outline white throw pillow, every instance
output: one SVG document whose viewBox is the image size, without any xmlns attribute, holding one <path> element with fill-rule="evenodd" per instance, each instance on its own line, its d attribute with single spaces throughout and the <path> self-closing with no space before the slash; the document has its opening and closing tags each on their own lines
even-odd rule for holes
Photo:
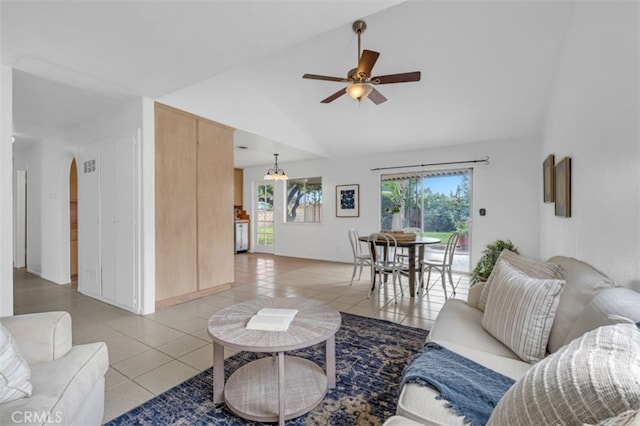
<svg viewBox="0 0 640 426">
<path fill-rule="evenodd" d="M 553 279 L 540 279 L 532 278 L 514 268 L 505 260 L 499 259 L 494 269 L 496 273 L 491 287 L 482 321 L 482 325 L 488 332 L 507 346 L 523 360 L 531 363 L 539 361 L 545 357 L 546 349 L 560 294 L 565 284 L 563 280 Z"/>
<path fill-rule="evenodd" d="M 627 410 L 614 417 L 612 417 L 598 423 L 596 426 L 640 426 L 640 410 Z"/>
<path fill-rule="evenodd" d="M 561 266 L 555 263 L 546 262 L 525 257 L 506 249 L 499 254 L 498 260 L 503 260 L 508 262 L 511 266 L 529 277 L 541 279 L 562 279 L 562 270 Z M 478 310 L 485 311 L 489 292 L 494 280 L 496 271 L 494 267 L 483 288 L 477 306 Z"/>
<path fill-rule="evenodd" d="M 31 371 L 29 366 L 20 353 L 13 338 L 7 329 L 0 323 L 0 404 L 9 402 L 23 397 L 27 397 L 31 396 L 32 390 L 32 385 L 30 381 Z"/>
<path fill-rule="evenodd" d="M 640 330 L 633 324 L 619 324 L 597 328 L 576 339 L 535 365 L 505 393 L 492 413 L 487 425 L 513 425 L 564 424 L 569 425 L 596 424 L 628 410 L 636 410 L 640 408 Z"/>
</svg>

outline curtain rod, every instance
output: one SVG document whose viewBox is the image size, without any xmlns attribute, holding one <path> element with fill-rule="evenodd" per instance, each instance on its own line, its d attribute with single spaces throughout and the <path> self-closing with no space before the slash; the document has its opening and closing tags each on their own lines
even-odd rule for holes
<svg viewBox="0 0 640 426">
<path fill-rule="evenodd" d="M 474 160 L 460 161 L 446 162 L 434 163 L 422 164 L 410 165 L 396 166 L 382 167 L 370 169 L 370 171 L 375 171 L 392 169 L 403 168 L 422 167 L 429 166 L 452 165 L 457 164 L 476 163 L 480 163 L 489 164 L 489 156 L 485 156 L 485 158 L 481 160 Z"/>
</svg>

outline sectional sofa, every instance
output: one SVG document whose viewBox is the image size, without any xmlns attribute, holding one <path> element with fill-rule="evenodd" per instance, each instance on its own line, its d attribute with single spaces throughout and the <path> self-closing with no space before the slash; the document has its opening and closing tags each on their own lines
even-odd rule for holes
<svg viewBox="0 0 640 426">
<path fill-rule="evenodd" d="M 449 299 L 442 308 L 429 335 L 428 340 L 514 380 L 515 384 L 504 395 L 491 414 L 488 424 L 593 424 L 618 415 L 625 417 L 625 421 L 640 423 L 640 334 L 635 322 L 640 321 L 640 294 L 628 288 L 617 287 L 611 279 L 588 264 L 572 258 L 557 256 L 544 262 L 526 258 L 503 250 L 489 280 L 471 287 L 467 302 L 457 299 Z M 433 387 L 408 382 L 402 387 L 395 415 L 385 422 L 386 426 L 418 424 L 439 425 L 464 425 L 464 419 L 455 412 Z M 511 293 L 521 284 L 537 292 L 518 296 Z M 524 310 L 517 314 L 518 297 Z M 527 317 L 523 327 L 521 317 Z"/>
</svg>

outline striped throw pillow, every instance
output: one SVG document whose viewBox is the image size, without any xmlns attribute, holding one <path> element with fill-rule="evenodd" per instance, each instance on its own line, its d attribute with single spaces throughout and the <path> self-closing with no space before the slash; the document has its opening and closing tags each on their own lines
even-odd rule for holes
<svg viewBox="0 0 640 426">
<path fill-rule="evenodd" d="M 557 425 L 608 424 L 629 424 L 615 423 L 611 417 L 623 414 L 623 420 L 635 414 L 624 412 L 640 409 L 640 332 L 634 324 L 618 324 L 597 328 L 574 340 L 535 365 L 505 393 L 493 411 L 487 426 L 502 425 Z"/>
<path fill-rule="evenodd" d="M 491 334 L 507 346 L 523 360 L 532 363 L 536 362 L 544 358 L 549 337 L 560 295 L 565 283 L 562 279 L 540 279 L 532 278 L 515 269 L 505 260 L 499 259 L 494 270 L 496 274 L 488 298 L 481 325 Z"/>
<path fill-rule="evenodd" d="M 32 385 L 30 381 L 31 375 L 31 371 L 29 366 L 25 359 L 21 355 L 13 338 L 7 329 L 0 323 L 0 404 L 6 403 L 23 397 L 27 397 L 31 396 L 32 390 Z"/>
<path fill-rule="evenodd" d="M 525 257 L 506 249 L 499 254 L 498 260 L 503 260 L 507 262 L 513 267 L 529 277 L 541 279 L 562 279 L 562 270 L 561 266 L 555 263 L 545 262 L 538 260 Z M 477 306 L 478 310 L 485 311 L 488 296 L 495 277 L 495 267 L 483 288 Z"/>
</svg>

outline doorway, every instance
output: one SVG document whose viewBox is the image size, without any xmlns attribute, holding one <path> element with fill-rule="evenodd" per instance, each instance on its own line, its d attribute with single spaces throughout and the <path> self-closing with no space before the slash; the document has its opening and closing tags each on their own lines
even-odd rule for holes
<svg viewBox="0 0 640 426">
<path fill-rule="evenodd" d="M 14 259 L 14 268 L 25 268 L 27 265 L 27 170 L 23 169 L 17 169 L 15 179 L 16 186 L 15 199 L 15 218 Z"/>
<path fill-rule="evenodd" d="M 270 184 L 257 184 L 255 187 L 255 216 L 257 219 L 255 227 L 255 239 L 256 243 L 254 247 L 254 251 L 266 253 L 273 253 L 274 249 L 274 185 Z"/>
<path fill-rule="evenodd" d="M 77 166 L 75 158 L 71 161 L 69 176 L 69 187 L 70 235 L 70 274 L 72 285 L 77 288 L 78 270 L 78 189 L 78 183 Z"/>
</svg>

